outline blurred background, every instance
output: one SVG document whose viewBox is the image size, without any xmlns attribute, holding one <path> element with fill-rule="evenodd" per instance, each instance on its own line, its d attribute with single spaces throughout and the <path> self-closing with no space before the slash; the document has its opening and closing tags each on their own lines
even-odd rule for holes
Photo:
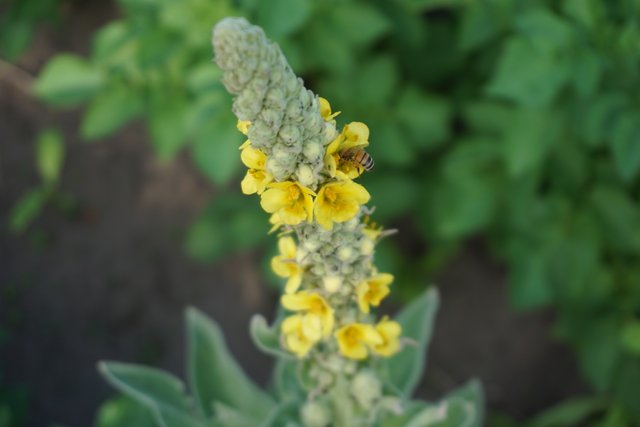
<svg viewBox="0 0 640 427">
<path fill-rule="evenodd" d="M 98 413 L 101 403 L 114 394 L 96 373 L 96 360 L 111 359 L 155 365 L 183 376 L 183 310 L 196 305 L 223 325 L 230 347 L 250 376 L 267 385 L 272 362 L 251 345 L 247 327 L 252 313 L 274 314 L 279 284 L 267 269 L 275 244 L 257 198 L 240 195 L 241 167 L 237 147 L 242 142 L 216 67 L 211 64 L 210 27 L 224 16 L 246 16 L 282 46 L 293 68 L 310 88 L 330 100 L 341 125 L 355 119 L 369 124 L 376 169 L 361 180 L 372 192 L 376 221 L 401 232 L 381 244 L 377 257 L 380 269 L 397 275 L 390 311 L 435 284 L 443 300 L 420 394 L 433 399 L 473 376 L 482 380 L 488 397 L 489 426 L 584 426 L 622 427 L 640 425 L 640 74 L 640 2 L 636 0 L 323 0 L 0 0 L 0 427 L 109 426 Z"/>
</svg>

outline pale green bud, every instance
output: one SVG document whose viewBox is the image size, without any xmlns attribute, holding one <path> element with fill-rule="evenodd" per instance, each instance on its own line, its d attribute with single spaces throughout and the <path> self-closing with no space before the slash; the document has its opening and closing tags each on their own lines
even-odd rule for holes
<svg viewBox="0 0 640 427">
<path fill-rule="evenodd" d="M 384 396 L 380 401 L 380 406 L 387 412 L 392 413 L 396 415 L 401 415 L 404 413 L 404 409 L 402 401 L 400 398 L 392 396 Z"/>
<path fill-rule="evenodd" d="M 360 246 L 360 248 L 361 254 L 365 256 L 369 256 L 373 254 L 375 247 L 375 245 L 373 241 L 367 238 L 365 238 L 361 241 Z"/>
<path fill-rule="evenodd" d="M 323 135 L 323 139 L 328 142 L 333 141 L 338 135 L 338 133 L 335 126 L 335 123 L 327 122 L 324 124 Z"/>
<path fill-rule="evenodd" d="M 307 402 L 302 406 L 301 413 L 301 419 L 305 427 L 325 427 L 329 426 L 332 420 L 331 410 L 324 404 L 317 402 Z"/>
<path fill-rule="evenodd" d="M 366 410 L 372 409 L 377 400 L 382 396 L 382 389 L 380 381 L 374 374 L 369 371 L 361 371 L 352 379 L 351 386 L 351 393 L 361 406 Z"/>
<path fill-rule="evenodd" d="M 351 247 L 347 246 L 343 246 L 338 249 L 337 254 L 338 259 L 339 259 L 344 262 L 346 262 L 350 261 L 354 258 L 356 254 L 354 250 Z"/>
<path fill-rule="evenodd" d="M 324 155 L 324 151 L 321 143 L 315 142 L 308 142 L 303 148 L 303 153 L 306 159 L 312 162 L 317 162 L 321 157 L 322 159 Z"/>
<path fill-rule="evenodd" d="M 327 292 L 332 293 L 336 292 L 341 286 L 343 281 L 342 277 L 338 276 L 327 276 L 323 278 L 323 286 Z"/>
<path fill-rule="evenodd" d="M 287 145 L 291 145 L 295 143 L 300 140 L 301 134 L 300 127 L 292 123 L 289 123 L 282 126 L 278 135 L 280 141 L 281 141 Z"/>
<path fill-rule="evenodd" d="M 298 168 L 296 172 L 296 177 L 298 181 L 304 186 L 309 187 L 313 186 L 315 184 L 316 180 L 312 170 L 308 165 L 302 164 Z"/>
</svg>

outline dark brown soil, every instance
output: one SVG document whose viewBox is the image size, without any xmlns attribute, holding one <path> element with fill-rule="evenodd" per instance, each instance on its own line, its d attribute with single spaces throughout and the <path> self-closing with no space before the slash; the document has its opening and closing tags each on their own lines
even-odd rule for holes
<svg viewBox="0 0 640 427">
<path fill-rule="evenodd" d="M 8 210 L 28 189 L 39 183 L 33 162 L 34 139 L 40 129 L 53 124 L 65 131 L 68 152 L 61 187 L 79 201 L 79 210 L 70 217 L 50 207 L 26 235 L 14 236 L 0 226 L 0 317 L 11 337 L 0 349 L 0 367 L 8 383 L 26 385 L 29 390 L 29 426 L 45 426 L 57 421 L 71 427 L 90 426 L 98 404 L 112 392 L 96 372 L 95 363 L 103 358 L 148 363 L 183 375 L 183 310 L 192 304 L 217 319 L 224 328 L 230 347 L 251 376 L 265 384 L 272 363 L 250 343 L 247 329 L 250 316 L 257 311 L 270 315 L 277 299 L 262 281 L 258 268 L 261 255 L 253 253 L 231 255 L 216 265 L 200 265 L 189 259 L 182 249 L 182 233 L 215 192 L 184 155 L 165 165 L 155 160 L 144 131 L 136 124 L 111 139 L 87 145 L 76 137 L 80 113 L 50 113 L 20 89 L 19 80 L 0 76 L 0 225 L 7 222 Z M 507 305 L 504 269 L 492 262 L 479 245 L 470 245 L 438 278 L 443 300 L 421 393 L 434 398 L 474 376 L 483 380 L 491 408 L 521 418 L 584 388 L 577 378 L 575 362 L 566 348 L 549 340 L 550 313 L 517 314 Z M 42 33 L 34 49 L 18 64 L 34 74 L 53 53 L 65 49 L 87 52 L 89 33 L 116 14 L 110 7 L 91 4 L 69 11 L 67 33 Z"/>
</svg>

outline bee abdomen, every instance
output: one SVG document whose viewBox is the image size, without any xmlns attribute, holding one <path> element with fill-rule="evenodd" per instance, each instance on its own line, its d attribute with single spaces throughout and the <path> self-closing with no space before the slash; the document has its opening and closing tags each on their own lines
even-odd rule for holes
<svg viewBox="0 0 640 427">
<path fill-rule="evenodd" d="M 355 161 L 363 167 L 366 171 L 370 171 L 374 166 L 374 161 L 371 155 L 369 155 L 366 151 L 362 150 L 361 150 L 357 152 L 356 151 L 354 158 Z"/>
</svg>

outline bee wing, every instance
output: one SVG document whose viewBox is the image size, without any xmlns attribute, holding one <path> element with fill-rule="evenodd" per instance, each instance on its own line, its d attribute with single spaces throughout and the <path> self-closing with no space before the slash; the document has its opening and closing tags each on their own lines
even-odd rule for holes
<svg viewBox="0 0 640 427">
<path fill-rule="evenodd" d="M 340 148 L 342 152 L 347 151 L 349 151 L 355 149 L 360 149 L 368 146 L 370 142 L 366 141 L 359 141 L 355 142 L 346 140 L 342 143 Z"/>
</svg>

